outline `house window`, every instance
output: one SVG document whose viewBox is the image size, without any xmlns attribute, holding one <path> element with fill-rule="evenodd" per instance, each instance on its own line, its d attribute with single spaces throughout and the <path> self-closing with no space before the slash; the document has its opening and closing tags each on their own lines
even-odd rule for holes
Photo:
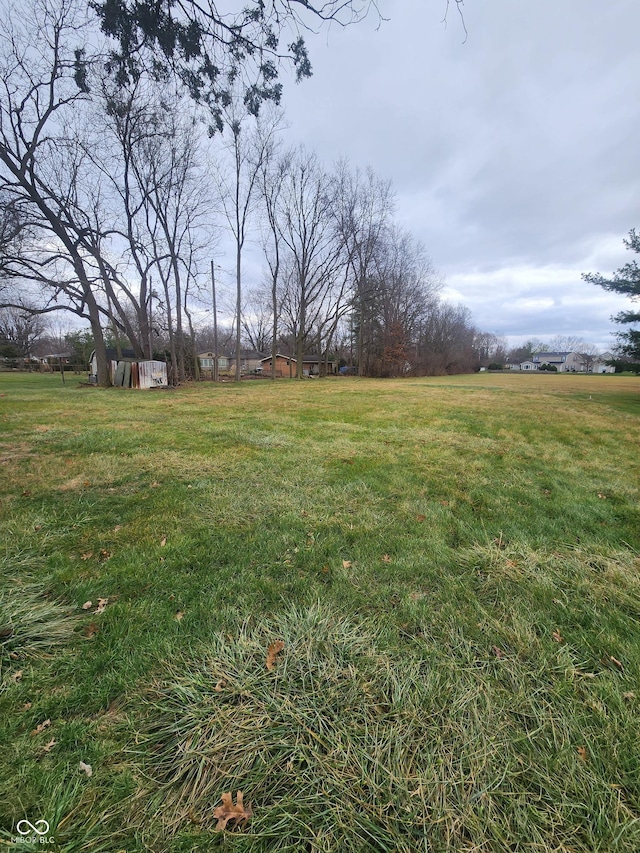
<svg viewBox="0 0 640 853">
<path fill-rule="evenodd" d="M 203 369 L 211 369 L 212 367 L 212 359 L 206 358 L 202 358 L 201 361 L 201 365 Z"/>
<path fill-rule="evenodd" d="M 218 364 L 219 368 L 223 369 L 227 369 L 228 367 L 228 359 L 225 357 L 220 357 L 218 360 Z"/>
</svg>

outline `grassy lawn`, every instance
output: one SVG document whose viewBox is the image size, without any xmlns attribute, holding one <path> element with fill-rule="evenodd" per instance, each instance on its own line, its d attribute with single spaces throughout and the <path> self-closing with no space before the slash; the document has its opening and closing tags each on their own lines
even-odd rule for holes
<svg viewBox="0 0 640 853">
<path fill-rule="evenodd" d="M 640 379 L 627 376 L 480 375 L 416 380 L 262 381 L 147 392 L 83 388 L 52 376 L 0 375 L 0 843 L 19 850 L 17 822 L 49 823 L 49 849 L 69 851 L 338 851 L 605 853 L 640 851 Z M 243 822 L 222 808 L 222 794 L 241 791 L 252 815 Z"/>
</svg>

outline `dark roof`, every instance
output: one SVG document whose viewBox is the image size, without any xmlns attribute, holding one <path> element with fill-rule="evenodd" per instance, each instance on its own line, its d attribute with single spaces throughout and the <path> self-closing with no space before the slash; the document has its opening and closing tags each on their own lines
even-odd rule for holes
<svg viewBox="0 0 640 853">
<path fill-rule="evenodd" d="M 302 359 L 302 364 L 309 363 L 316 364 L 325 360 L 324 357 L 319 357 L 316 355 L 305 355 Z M 296 357 L 286 354 L 278 352 L 276 354 L 276 358 L 283 358 L 296 362 L 297 361 Z M 260 359 L 263 361 L 269 361 L 271 357 L 270 355 Z M 328 358 L 329 363 L 332 363 L 336 360 L 333 358 Z"/>
</svg>

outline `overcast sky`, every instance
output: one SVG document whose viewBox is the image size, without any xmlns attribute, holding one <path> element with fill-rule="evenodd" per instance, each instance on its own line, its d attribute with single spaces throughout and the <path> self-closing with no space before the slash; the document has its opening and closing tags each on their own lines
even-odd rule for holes
<svg viewBox="0 0 640 853">
<path fill-rule="evenodd" d="M 478 328 L 505 335 L 513 345 L 531 337 L 576 336 L 603 349 L 611 349 L 616 328 L 609 317 L 628 305 L 627 301 L 581 281 L 582 271 L 609 273 L 632 258 L 621 243 L 631 227 L 640 227 L 639 114 L 640 60 L 640 1 L 624 0 L 468 0 L 464 8 L 466 35 L 454 6 L 445 25 L 442 21 L 446 0 L 380 0 L 381 11 L 388 19 L 377 30 L 374 18 L 347 29 L 306 37 L 315 74 L 310 81 L 285 86 L 284 104 L 289 125 L 288 139 L 314 148 L 326 163 L 346 156 L 354 166 L 368 166 L 392 181 L 397 193 L 397 219 L 422 241 L 436 268 L 445 278 L 445 297 L 470 308 Z"/>
</svg>

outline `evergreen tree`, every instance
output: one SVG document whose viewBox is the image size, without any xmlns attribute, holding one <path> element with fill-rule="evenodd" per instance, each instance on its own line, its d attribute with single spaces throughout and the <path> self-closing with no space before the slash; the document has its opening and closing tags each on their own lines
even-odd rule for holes
<svg viewBox="0 0 640 853">
<path fill-rule="evenodd" d="M 634 302 L 640 299 L 640 267 L 635 259 L 616 270 L 611 278 L 606 278 L 599 273 L 593 273 L 583 274 L 583 279 L 588 282 L 602 287 L 606 290 L 629 296 Z M 618 333 L 621 353 L 633 359 L 640 360 L 640 329 L 630 329 L 629 331 Z M 640 322 L 640 310 L 621 311 L 620 313 L 611 318 L 617 323 L 628 324 Z M 634 228 L 629 233 L 629 238 L 623 241 L 626 248 L 636 253 L 640 253 L 640 237 Z"/>
</svg>

